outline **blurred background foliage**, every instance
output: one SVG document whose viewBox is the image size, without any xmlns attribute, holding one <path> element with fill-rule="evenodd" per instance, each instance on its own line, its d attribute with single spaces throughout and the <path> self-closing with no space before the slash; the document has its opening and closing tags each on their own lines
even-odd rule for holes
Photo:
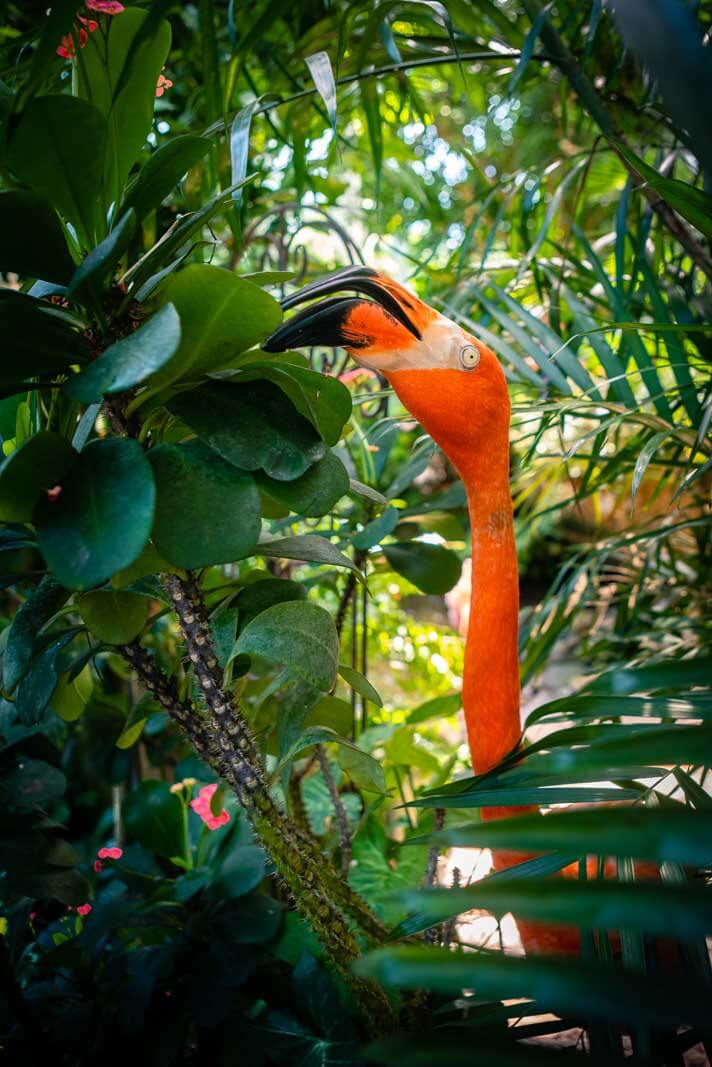
<svg viewBox="0 0 712 1067">
<path fill-rule="evenodd" d="M 274 537 L 322 533 L 369 574 L 368 596 L 347 572 L 286 559 L 268 560 L 270 577 L 297 581 L 341 623 L 342 660 L 372 681 L 344 680 L 309 713 L 376 758 L 363 764 L 341 744 L 299 750 L 280 768 L 294 683 L 265 664 L 235 681 L 278 783 L 327 852 L 384 920 L 414 934 L 467 910 L 462 901 L 438 904 L 427 922 L 417 890 L 425 874 L 434 809 L 448 808 L 449 847 L 478 846 L 473 821 L 498 788 L 505 803 L 547 803 L 546 786 L 569 784 L 589 803 L 613 794 L 653 814 L 660 808 L 710 821 L 709 636 L 712 208 L 709 195 L 710 8 L 702 4 L 491 0 L 265 3 L 135 3 L 171 24 L 172 42 L 141 165 L 181 134 L 208 138 L 173 191 L 139 220 L 127 265 L 136 265 L 162 235 L 225 191 L 222 207 L 197 228 L 181 262 L 203 262 L 251 275 L 277 297 L 336 266 L 363 260 L 397 277 L 496 349 L 512 385 L 512 480 L 522 585 L 521 661 L 531 746 L 520 768 L 504 767 L 485 782 L 470 778 L 458 699 L 467 611 L 468 523 L 463 489 L 450 465 L 372 373 L 351 371 L 342 353 L 313 351 L 310 365 L 341 377 L 353 394 L 354 411 L 335 450 L 351 478 L 367 487 L 311 514 L 263 494 L 263 514 Z M 24 835 L 6 853 L 19 873 L 6 894 L 3 1031 L 28 1058 L 49 1047 L 61 1063 L 93 1063 L 117 1040 L 127 1050 L 155 1047 L 155 1063 L 237 1062 L 313 1064 L 366 1062 L 344 996 L 319 965 L 320 947 L 288 906 L 232 797 L 224 796 L 231 826 L 209 832 L 174 784 L 215 780 L 118 656 L 102 650 L 73 675 L 63 672 L 41 720 L 30 728 L 14 721 L 12 699 L 4 701 L 5 810 Z M 407 1054 L 411 1063 L 548 1062 L 553 1051 L 515 1045 L 512 1036 L 585 1048 L 603 1064 L 623 1059 L 614 989 L 594 997 L 595 969 L 622 955 L 635 996 L 648 1000 L 627 1030 L 638 1063 L 676 1063 L 706 1035 L 699 1002 L 711 983 L 704 943 L 709 906 L 682 932 L 685 985 L 663 984 L 649 941 L 661 924 L 640 925 L 624 895 L 634 878 L 627 836 L 600 843 L 588 826 L 569 823 L 547 845 L 550 866 L 521 873 L 543 876 L 586 853 L 617 855 L 618 923 L 569 916 L 586 930 L 581 975 L 558 964 L 535 974 L 438 970 L 405 947 L 365 962 L 387 985 L 431 987 L 442 1032 L 394 1038 L 368 1055 L 385 1064 Z M 0 105 L 7 118 L 11 91 L 28 83 L 46 3 L 4 4 Z M 691 877 L 698 889 L 710 856 L 689 842 L 681 822 L 673 849 L 647 845 L 668 889 Z M 9 623 L 35 582 L 39 562 L 33 546 L 8 539 L 4 616 Z M 230 631 L 225 589 L 249 591 L 256 574 L 246 561 L 204 569 L 203 588 Z M 181 641 L 158 597 L 138 628 L 165 665 L 180 662 Z M 3 452 L 9 456 L 33 431 L 31 399 L 13 391 L 0 401 Z M 57 92 L 82 76 L 82 50 L 73 64 L 57 58 L 44 83 Z M 495 1006 L 523 991 L 558 1016 L 535 1016 Z M 91 871 L 97 848 L 111 840 L 124 846 L 111 870 Z M 569 724 L 583 731 L 571 762 L 572 734 L 535 749 L 546 730 Z M 65 913 L 91 885 L 92 917 Z M 17 864 L 33 839 L 44 867 Z M 505 897 L 482 907 L 498 917 L 516 906 Z M 590 932 L 597 926 L 624 930 L 620 939 Z M 551 898 L 549 920 L 570 904 Z M 685 93 L 663 69 L 676 64 Z"/>
</svg>

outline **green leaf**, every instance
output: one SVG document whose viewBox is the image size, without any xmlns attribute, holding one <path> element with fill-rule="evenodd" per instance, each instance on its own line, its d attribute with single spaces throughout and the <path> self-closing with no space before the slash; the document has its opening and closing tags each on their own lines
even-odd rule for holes
<svg viewBox="0 0 712 1067">
<path fill-rule="evenodd" d="M 325 105 L 333 131 L 336 132 L 336 88 L 332 66 L 328 53 L 323 50 L 305 57 L 305 62 L 308 67 L 316 88 Z"/>
<path fill-rule="evenodd" d="M 65 721 L 69 722 L 78 720 L 91 697 L 94 686 L 93 676 L 90 668 L 87 664 L 74 679 L 68 674 L 61 674 L 50 700 L 50 705 L 53 711 Z"/>
<path fill-rule="evenodd" d="M 230 463 L 244 470 L 263 469 L 269 477 L 280 480 L 297 478 L 324 455 L 325 449 L 310 423 L 298 413 L 283 392 L 270 382 L 255 381 L 243 384 L 209 383 L 190 391 L 177 394 L 167 405 L 204 443 Z"/>
<path fill-rule="evenodd" d="M 383 795 L 388 795 L 383 769 L 375 758 L 352 743 L 342 743 L 337 756 L 338 764 L 358 788 L 368 792 L 373 792 Z"/>
<path fill-rule="evenodd" d="M 121 392 L 143 382 L 168 362 L 179 348 L 181 334 L 181 324 L 175 308 L 170 304 L 163 307 L 136 331 L 124 339 L 113 343 L 92 363 L 67 383 L 67 391 L 73 398 L 84 403 L 92 403 L 106 394 Z"/>
<path fill-rule="evenodd" d="M 275 773 L 278 773 L 300 753 L 317 744 L 336 744 L 339 748 L 338 760 L 339 765 L 359 788 L 369 791 L 387 795 L 384 773 L 378 761 L 348 738 L 339 735 L 327 725 L 311 725 L 305 727 L 280 760 Z"/>
<path fill-rule="evenodd" d="M 0 520 L 7 522 L 31 522 L 35 505 L 46 491 L 61 483 L 78 455 L 63 437 L 53 432 L 43 431 L 32 436 L 6 458 L 0 467 Z"/>
<path fill-rule="evenodd" d="M 230 365 L 242 353 L 270 334 L 279 325 L 282 315 L 278 302 L 258 287 L 227 270 L 205 264 L 191 264 L 168 278 L 161 287 L 159 296 L 161 303 L 173 303 L 180 315 L 182 334 L 181 345 L 173 358 L 157 377 L 154 384 L 161 387 L 188 375 L 194 378 Z"/>
<path fill-rule="evenodd" d="M 80 92 L 92 102 L 106 118 L 108 134 L 105 174 L 106 203 L 119 203 L 129 171 L 139 157 L 152 126 L 157 80 L 167 58 L 171 41 L 171 25 L 162 20 L 148 39 L 136 40 L 148 17 L 147 13 L 132 7 L 109 20 L 107 37 L 100 33 L 90 34 L 77 68 L 77 79 Z M 130 53 L 132 60 L 130 72 L 122 86 L 118 83 Z"/>
<path fill-rule="evenodd" d="M 704 1025 L 710 1014 L 706 990 L 648 974 L 636 975 L 611 966 L 542 957 L 516 958 L 500 952 L 454 953 L 447 949 L 401 947 L 379 950 L 357 960 L 354 966 L 356 973 L 389 987 L 426 988 L 435 992 L 458 996 L 463 988 L 475 989 L 481 999 L 534 998 L 538 1011 L 551 1010 L 558 1014 L 609 1019 L 623 1022 L 644 1021 L 656 1026 L 684 1022 Z"/>
<path fill-rule="evenodd" d="M 335 683 L 338 663 L 339 643 L 334 622 L 330 614 L 318 605 L 304 601 L 293 601 L 272 606 L 255 617 L 241 633 L 233 651 L 234 655 L 244 654 L 263 658 L 272 663 L 278 663 L 321 691 L 328 692 Z"/>
<path fill-rule="evenodd" d="M 76 627 L 53 637 L 32 659 L 28 669 L 19 683 L 16 698 L 16 712 L 23 725 L 33 725 L 39 721 L 48 705 L 56 686 L 59 672 L 57 662 L 58 655 L 79 632 Z"/>
<path fill-rule="evenodd" d="M 183 854 L 184 843 L 181 801 L 172 793 L 166 781 L 148 780 L 142 782 L 125 797 L 122 807 L 122 817 L 128 834 L 146 848 L 160 856 L 167 858 Z"/>
<path fill-rule="evenodd" d="M 81 616 L 89 630 L 101 641 L 113 645 L 126 644 L 132 641 L 140 632 L 145 624 L 148 613 L 149 603 L 147 598 L 133 593 L 110 590 L 99 590 L 83 595 L 78 602 L 78 608 Z"/>
<path fill-rule="evenodd" d="M 9 144 L 8 163 L 12 171 L 36 193 L 52 203 L 89 243 L 100 224 L 102 215 L 102 200 L 101 195 L 107 131 L 104 117 L 95 106 L 80 98 L 66 95 L 49 95 L 36 98 L 29 103 Z"/>
<path fill-rule="evenodd" d="M 662 810 L 623 807 L 615 809 L 555 812 L 545 816 L 527 815 L 449 829 L 431 835 L 429 841 L 445 846 L 481 847 L 522 849 L 528 852 L 553 849 L 580 854 L 616 855 L 700 866 L 706 866 L 712 858 L 712 813 L 681 810 Z"/>
<path fill-rule="evenodd" d="M 35 512 L 39 548 L 53 573 L 69 589 L 85 589 L 104 582 L 117 571 L 130 565 L 139 555 L 149 536 L 154 513 L 155 489 L 151 468 L 137 442 L 125 439 L 109 438 L 89 442 L 63 480 L 61 494 L 54 500 L 42 499 Z"/>
<path fill-rule="evenodd" d="M 38 300 L 12 290 L 0 290 L 0 332 L 3 337 L 3 360 L 0 369 L 0 385 L 14 385 L 41 374 L 56 377 L 65 373 L 69 365 L 86 361 L 88 354 L 88 349 L 84 338 Z"/>
<path fill-rule="evenodd" d="M 302 584 L 290 580 L 266 577 L 262 580 L 253 582 L 244 588 L 239 594 L 236 602 L 238 607 L 240 624 L 242 628 L 263 611 L 276 604 L 299 600 L 305 600 L 307 596 L 307 590 Z"/>
<path fill-rule="evenodd" d="M 328 541 L 318 535 L 300 535 L 296 536 L 260 542 L 255 550 L 254 554 L 274 558 L 282 558 L 342 567 L 349 569 L 363 582 L 364 578 L 362 573 L 349 558 Z"/>
<path fill-rule="evenodd" d="M 82 300 L 85 296 L 91 300 L 93 283 L 101 284 L 105 278 L 115 267 L 128 248 L 136 226 L 136 215 L 132 210 L 123 216 L 105 239 L 98 244 L 84 259 L 75 270 L 68 289 L 68 295 L 79 293 Z"/>
<path fill-rule="evenodd" d="M 354 716 L 351 703 L 333 696 L 323 696 L 309 712 L 304 722 L 304 727 L 321 726 L 328 727 L 341 736 L 347 736 L 352 733 Z"/>
<path fill-rule="evenodd" d="M 299 477 L 289 481 L 274 480 L 261 473 L 257 477 L 257 483 L 264 492 L 297 514 L 306 517 L 320 517 L 329 513 L 340 499 L 345 495 L 349 487 L 349 477 L 344 465 L 333 452 L 328 451 L 324 457 L 318 461 Z"/>
<path fill-rule="evenodd" d="M 62 587 L 52 576 L 44 576 L 37 587 L 19 608 L 8 628 L 2 662 L 4 690 L 11 693 L 30 664 L 35 639 L 42 628 L 63 606 L 69 595 L 69 591 Z"/>
<path fill-rule="evenodd" d="M 231 178 L 233 185 L 238 185 L 233 194 L 233 199 L 239 203 L 242 196 L 239 185 L 245 178 L 247 172 L 250 129 L 253 117 L 268 94 L 263 94 L 249 102 L 237 112 L 231 126 L 230 133 Z"/>
<path fill-rule="evenodd" d="M 434 545 L 422 542 L 413 541 L 383 546 L 383 551 L 390 566 L 424 593 L 434 595 L 442 595 L 453 587 L 459 579 L 462 563 L 455 553 L 439 545 Z"/>
<path fill-rule="evenodd" d="M 511 911 L 514 915 L 544 922 L 563 923 L 589 928 L 612 930 L 628 929 L 651 935 L 659 935 L 685 939 L 707 934 L 712 918 L 712 892 L 706 888 L 650 882 L 620 883 L 609 881 L 581 881 L 564 879 L 538 878 L 501 881 L 494 877 L 463 889 L 407 891 L 399 897 L 408 910 L 417 912 L 423 924 L 409 924 L 406 932 L 408 936 L 472 909 L 484 909 L 499 917 Z"/>
<path fill-rule="evenodd" d="M 149 451 L 148 456 L 155 475 L 157 491 L 154 527 L 151 535 L 159 554 L 176 566 L 183 568 L 196 568 L 243 558 L 254 550 L 260 531 L 260 499 L 252 476 L 234 467 L 200 441 L 192 441 L 178 445 L 162 445 Z"/>
<path fill-rule="evenodd" d="M 399 521 L 399 510 L 392 506 L 388 506 L 381 515 L 366 525 L 353 537 L 352 542 L 356 549 L 365 551 L 380 544 L 383 539 L 393 532 Z"/>
<path fill-rule="evenodd" d="M 698 656 L 690 659 L 665 659 L 658 663 L 650 663 L 634 668 L 614 668 L 601 674 L 586 685 L 585 690 L 592 693 L 626 694 L 675 688 L 680 689 L 708 684 L 712 674 L 712 656 Z"/>
<path fill-rule="evenodd" d="M 69 253 L 63 231 L 53 207 L 48 201 L 26 190 L 14 190 L 0 193 L 0 270 L 17 272 L 18 274 L 64 285 L 68 282 L 74 270 L 74 263 Z"/>
<path fill-rule="evenodd" d="M 663 177 L 628 148 L 614 141 L 616 149 L 645 181 L 662 196 L 665 201 L 691 223 L 708 238 L 712 240 L 712 197 L 700 189 L 680 180 Z"/>
<path fill-rule="evenodd" d="M 133 209 L 139 222 L 162 203 L 182 178 L 210 149 L 212 143 L 206 138 L 194 135 L 182 135 L 171 139 L 151 155 L 128 190 L 121 207 L 122 214 Z"/>
<path fill-rule="evenodd" d="M 408 725 L 413 725 L 435 717 L 448 717 L 457 713 L 462 706 L 462 693 L 456 692 L 433 698 L 411 710 L 406 721 Z"/>
<path fill-rule="evenodd" d="M 143 733 L 147 721 L 150 715 L 161 709 L 150 694 L 144 693 L 142 697 L 133 705 L 128 714 L 120 734 L 115 743 L 116 747 L 122 750 L 127 750 L 137 743 Z"/>
<path fill-rule="evenodd" d="M 366 677 L 359 671 L 345 664 L 339 664 L 338 671 L 339 675 L 346 681 L 349 686 L 363 697 L 379 707 L 383 707 L 383 702 L 378 692 Z"/>
<path fill-rule="evenodd" d="M 335 378 L 323 375 L 309 369 L 297 362 L 289 362 L 295 359 L 295 353 L 285 353 L 271 359 L 250 358 L 241 363 L 238 372 L 240 381 L 256 378 L 265 378 L 275 383 L 290 399 L 299 412 L 313 424 L 326 444 L 331 447 L 338 443 L 344 426 L 351 415 L 352 405 L 351 395 L 346 386 Z"/>
<path fill-rule="evenodd" d="M 220 900 L 241 897 L 257 887 L 264 878 L 266 872 L 265 855 L 261 848 L 254 845 L 245 845 L 230 850 L 220 866 L 216 869 L 210 882 L 210 895 Z"/>
</svg>

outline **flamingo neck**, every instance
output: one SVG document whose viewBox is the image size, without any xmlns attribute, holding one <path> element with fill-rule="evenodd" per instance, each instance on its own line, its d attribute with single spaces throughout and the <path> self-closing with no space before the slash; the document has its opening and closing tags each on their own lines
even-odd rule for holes
<svg viewBox="0 0 712 1067">
<path fill-rule="evenodd" d="M 518 619 L 519 601 L 518 570 L 509 479 L 509 453 L 508 428 L 506 424 L 495 427 L 486 447 L 475 454 L 454 454 L 450 457 L 461 475 L 467 491 L 471 529 L 472 554 L 471 571 L 471 603 L 463 672 L 463 706 L 473 767 L 477 774 L 490 769 L 515 747 L 521 735 L 518 647 Z"/>
</svg>

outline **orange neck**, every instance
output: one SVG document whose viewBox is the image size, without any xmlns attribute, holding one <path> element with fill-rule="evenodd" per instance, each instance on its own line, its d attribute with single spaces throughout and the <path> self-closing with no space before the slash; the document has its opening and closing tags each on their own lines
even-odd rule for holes
<svg viewBox="0 0 712 1067">
<path fill-rule="evenodd" d="M 471 603 L 463 673 L 463 705 L 473 766 L 476 773 L 483 773 L 495 765 L 516 746 L 521 734 L 518 647 L 518 617 L 519 603 L 518 570 L 509 479 L 509 456 L 508 425 L 494 427 L 486 449 L 475 456 L 462 454 L 450 457 L 460 473 L 467 490 L 472 541 Z"/>
<path fill-rule="evenodd" d="M 491 393 L 483 391 L 488 383 L 450 370 L 396 371 L 387 375 L 406 408 L 420 421 L 454 464 L 465 485 L 468 494 L 472 541 L 472 595 L 463 676 L 463 706 L 473 766 L 476 773 L 486 772 L 514 748 L 520 737 L 518 639 L 518 572 L 509 477 L 509 401 L 503 376 L 494 378 Z M 435 409 L 446 414 L 436 419 Z"/>
</svg>

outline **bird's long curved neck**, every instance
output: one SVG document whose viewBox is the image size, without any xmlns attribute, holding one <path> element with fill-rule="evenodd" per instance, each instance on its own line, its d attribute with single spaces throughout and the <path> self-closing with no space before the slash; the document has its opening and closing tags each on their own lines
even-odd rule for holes
<svg viewBox="0 0 712 1067">
<path fill-rule="evenodd" d="M 456 371 L 397 371 L 387 375 L 406 408 L 415 415 L 454 464 L 466 487 L 470 510 L 472 549 L 472 595 L 464 664 L 463 706 L 474 770 L 481 774 L 495 765 L 515 746 L 520 738 L 518 640 L 518 573 L 509 478 L 509 402 L 505 381 L 485 407 L 473 405 L 463 386 L 463 377 Z M 440 408 L 446 407 L 452 417 L 435 422 L 431 417 L 433 397 L 437 395 Z"/>
<path fill-rule="evenodd" d="M 475 773 L 483 773 L 499 762 L 517 743 L 521 734 L 518 650 L 518 614 L 519 604 L 518 571 L 509 476 L 508 412 L 507 417 L 493 427 L 485 449 L 473 453 L 466 450 L 450 456 L 466 486 L 470 515 L 472 551 L 472 585 L 470 615 L 465 654 L 463 680 L 463 705 Z"/>
</svg>

